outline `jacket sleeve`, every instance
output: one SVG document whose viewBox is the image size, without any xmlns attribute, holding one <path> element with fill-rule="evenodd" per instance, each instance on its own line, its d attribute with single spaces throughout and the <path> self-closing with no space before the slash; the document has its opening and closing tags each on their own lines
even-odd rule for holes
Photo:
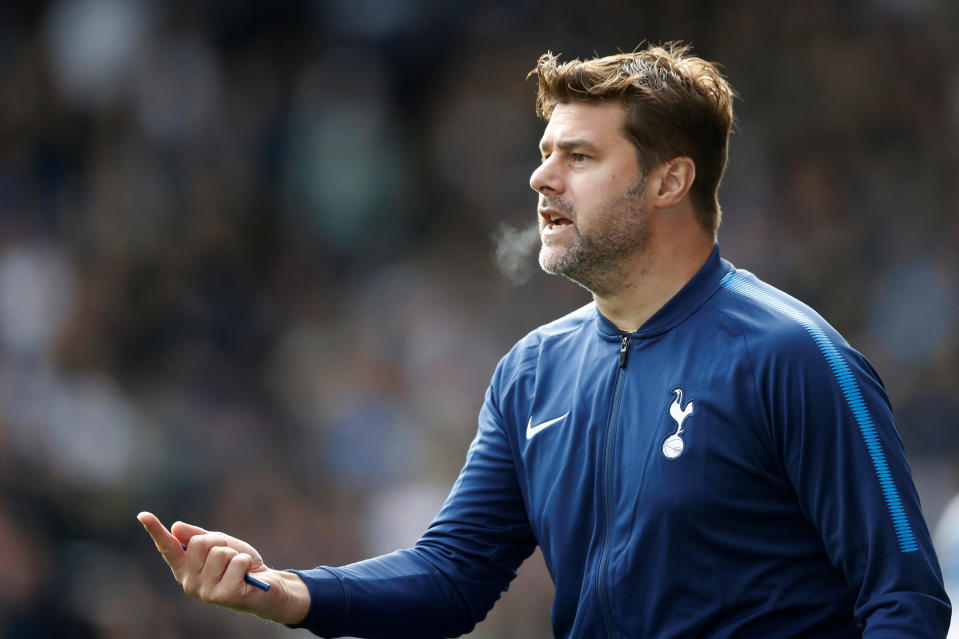
<svg viewBox="0 0 959 639">
<path fill-rule="evenodd" d="M 469 449 L 464 467 L 438 515 L 414 547 L 339 568 L 322 567 L 297 572 L 305 581 L 312 597 L 308 616 L 298 625 L 324 637 L 414 638 L 455 637 L 470 631 L 487 613 L 516 574 L 517 567 L 532 553 L 535 544 L 514 468 L 510 446 L 492 385 L 480 413 L 478 432 Z"/>
<path fill-rule="evenodd" d="M 944 638 L 949 624 L 950 607 L 937 560 L 886 393 L 874 368 L 819 317 L 811 318 L 778 340 L 778 346 L 760 368 L 759 387 L 772 428 L 772 437 L 786 473 L 797 494 L 802 511 L 818 531 L 830 561 L 841 571 L 855 599 L 854 617 L 863 625 L 863 638 Z"/>
</svg>

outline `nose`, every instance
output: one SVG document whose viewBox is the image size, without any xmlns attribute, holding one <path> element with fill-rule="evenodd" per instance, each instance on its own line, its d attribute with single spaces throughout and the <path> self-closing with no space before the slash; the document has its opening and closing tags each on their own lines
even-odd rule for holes
<svg viewBox="0 0 959 639">
<path fill-rule="evenodd" d="M 554 195 L 562 192 L 563 188 L 563 183 L 562 178 L 553 160 L 558 154 L 554 154 L 551 158 L 548 158 L 537 167 L 530 176 L 530 185 L 533 190 L 544 195 Z"/>
</svg>

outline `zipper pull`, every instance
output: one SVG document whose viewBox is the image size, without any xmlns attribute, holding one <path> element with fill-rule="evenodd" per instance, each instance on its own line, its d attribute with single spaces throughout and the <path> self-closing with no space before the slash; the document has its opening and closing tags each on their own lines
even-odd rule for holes
<svg viewBox="0 0 959 639">
<path fill-rule="evenodd" d="M 619 366 L 622 370 L 626 367 L 630 337 L 629 335 L 624 335 L 622 339 L 619 354 Z"/>
</svg>

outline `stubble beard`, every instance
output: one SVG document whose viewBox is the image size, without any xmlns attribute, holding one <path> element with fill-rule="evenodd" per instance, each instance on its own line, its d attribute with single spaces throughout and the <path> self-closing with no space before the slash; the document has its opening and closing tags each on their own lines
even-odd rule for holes
<svg viewBox="0 0 959 639">
<path fill-rule="evenodd" d="M 645 175 L 639 182 L 631 187 L 620 197 L 602 207 L 602 211 L 598 213 L 594 228 L 584 234 L 578 226 L 574 226 L 574 237 L 559 255 L 550 255 L 544 242 L 539 257 L 540 266 L 545 272 L 562 276 L 578 284 L 598 296 L 609 295 L 629 281 L 630 269 L 636 268 L 634 257 L 646 252 L 649 239 L 648 218 L 645 214 L 643 202 L 645 196 L 646 180 Z M 576 211 L 560 202 L 550 202 L 551 206 L 570 216 L 575 224 L 577 218 Z"/>
</svg>

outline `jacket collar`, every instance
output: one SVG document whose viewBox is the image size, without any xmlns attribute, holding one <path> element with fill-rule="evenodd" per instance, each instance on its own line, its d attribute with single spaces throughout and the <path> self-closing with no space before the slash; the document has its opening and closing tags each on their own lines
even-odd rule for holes
<svg viewBox="0 0 959 639">
<path fill-rule="evenodd" d="M 651 337 L 668 331 L 683 322 L 700 308 L 720 288 L 720 281 L 734 266 L 719 256 L 719 244 L 716 242 L 708 259 L 698 272 L 664 305 L 632 335 L 641 338 Z M 611 321 L 601 314 L 597 308 L 595 313 L 597 329 L 603 338 L 619 341 L 625 333 L 617 328 Z"/>
</svg>

